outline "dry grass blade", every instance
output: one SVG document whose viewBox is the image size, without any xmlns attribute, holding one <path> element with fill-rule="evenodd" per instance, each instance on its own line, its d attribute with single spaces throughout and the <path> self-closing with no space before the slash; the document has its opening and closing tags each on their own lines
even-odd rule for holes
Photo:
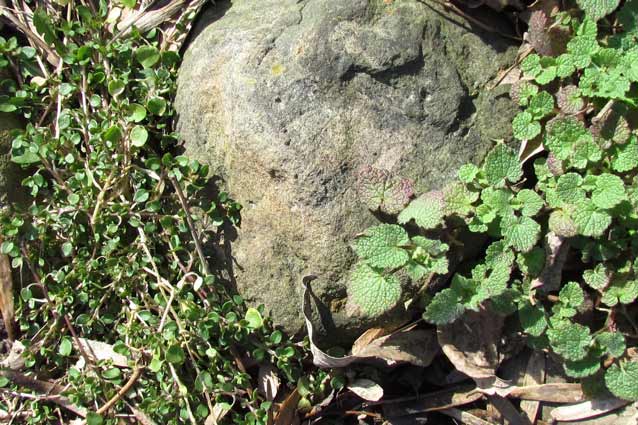
<svg viewBox="0 0 638 425">
<path fill-rule="evenodd" d="M 127 357 L 121 354 L 115 352 L 112 345 L 98 341 L 90 340 L 83 338 L 78 338 L 78 342 L 82 347 L 83 350 L 96 356 L 94 359 L 97 361 L 101 361 L 108 360 L 112 361 L 113 365 L 124 368 L 129 367 Z"/>
<path fill-rule="evenodd" d="M 160 25 L 171 18 L 178 12 L 184 9 L 186 5 L 186 0 L 175 0 L 158 9 L 148 11 L 144 8 L 128 17 L 117 25 L 118 30 L 121 31 L 113 38 L 116 39 L 128 34 L 134 25 L 141 33 L 143 33 Z"/>
<path fill-rule="evenodd" d="M 0 255 L 0 310 L 9 341 L 13 342 L 16 337 L 15 333 L 16 329 L 15 322 L 15 315 L 13 293 L 13 283 L 11 269 L 9 259 L 7 255 Z"/>
</svg>

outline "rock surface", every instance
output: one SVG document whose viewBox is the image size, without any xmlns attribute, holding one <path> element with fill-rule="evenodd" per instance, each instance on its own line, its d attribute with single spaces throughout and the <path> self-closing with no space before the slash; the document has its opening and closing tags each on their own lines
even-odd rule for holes
<svg viewBox="0 0 638 425">
<path fill-rule="evenodd" d="M 220 3 L 203 17 L 181 67 L 177 93 L 178 128 L 188 155 L 210 165 L 213 172 L 223 178 L 231 194 L 244 205 L 242 226 L 233 247 L 237 289 L 250 303 L 265 304 L 276 323 L 293 334 L 303 330 L 301 277 L 310 273 L 319 276 L 312 288 L 331 316 L 318 327 L 335 342 L 349 339 L 376 323 L 392 324 L 407 318 L 399 310 L 384 318 L 349 317 L 344 310 L 348 276 L 354 257 L 348 242 L 377 220 L 356 196 L 356 172 L 366 164 L 413 179 L 417 193 L 441 186 L 452 179 L 461 163 L 480 161 L 491 145 L 489 137 L 508 137 L 509 123 L 516 109 L 502 96 L 496 96 L 481 89 L 499 70 L 512 62 L 516 51 L 504 38 L 472 28 L 468 23 L 421 0 L 386 1 L 382 0 L 240 0 Z"/>
</svg>

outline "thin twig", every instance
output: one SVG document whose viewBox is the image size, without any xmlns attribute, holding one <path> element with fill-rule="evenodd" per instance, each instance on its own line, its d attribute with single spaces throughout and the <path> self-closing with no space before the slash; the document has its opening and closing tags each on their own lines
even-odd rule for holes
<svg viewBox="0 0 638 425">
<path fill-rule="evenodd" d="M 198 256 L 202 265 L 203 270 L 206 276 L 210 275 L 210 270 L 202 249 L 198 234 L 193 221 L 190 214 L 189 208 L 180 185 L 174 177 L 168 177 L 171 183 L 175 189 L 181 205 L 184 211 L 187 223 L 189 227 L 193 241 L 195 245 Z"/>
<path fill-rule="evenodd" d="M 105 413 L 119 401 L 133 386 L 142 375 L 143 367 L 136 367 L 133 371 L 132 375 L 123 387 L 108 401 L 101 407 L 95 412 L 99 415 L 101 415 Z"/>
</svg>

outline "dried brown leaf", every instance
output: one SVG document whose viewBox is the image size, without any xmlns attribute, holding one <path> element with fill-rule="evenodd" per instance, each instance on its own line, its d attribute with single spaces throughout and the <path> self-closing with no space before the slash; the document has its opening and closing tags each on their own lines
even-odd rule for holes
<svg viewBox="0 0 638 425">
<path fill-rule="evenodd" d="M 482 393 L 475 391 L 475 387 L 471 386 L 465 386 L 452 389 L 444 390 L 426 394 L 420 396 L 418 400 L 410 401 L 394 402 L 391 400 L 383 403 L 383 409 L 385 417 L 398 417 L 447 409 L 464 405 L 477 401 L 483 397 Z"/>
<path fill-rule="evenodd" d="M 631 402 L 616 398 L 610 398 L 612 399 L 593 400 L 589 400 L 582 403 L 567 406 L 563 406 L 556 408 L 551 411 L 552 418 L 557 421 L 578 421 L 602 415 L 625 406 Z"/>
<path fill-rule="evenodd" d="M 533 280 L 531 284 L 531 288 L 539 288 L 544 292 L 554 291 L 558 290 L 562 281 L 562 270 L 566 260 L 570 245 L 567 239 L 552 232 L 548 232 L 545 239 L 545 247 L 546 255 L 544 268 L 539 277 Z"/>
<path fill-rule="evenodd" d="M 533 351 L 528 360 L 525 375 L 522 380 L 523 386 L 536 385 L 542 384 L 545 379 L 545 371 L 546 365 L 544 353 L 537 351 Z M 520 407 L 527 417 L 532 423 L 535 422 L 537 416 L 540 408 L 540 402 L 532 400 L 522 400 L 520 403 Z"/>
<path fill-rule="evenodd" d="M 528 40 L 536 52 L 544 56 L 549 56 L 553 55 L 551 39 L 547 28 L 550 21 L 544 11 L 540 10 L 532 11 L 529 21 L 528 32 Z"/>
<path fill-rule="evenodd" d="M 380 400 L 383 396 L 384 392 L 382 387 L 378 384 L 371 380 L 367 379 L 357 379 L 347 385 L 347 388 L 361 398 L 365 400 L 374 402 Z"/>
<path fill-rule="evenodd" d="M 213 406 L 212 412 L 209 415 L 205 421 L 204 425 L 218 425 L 219 423 L 226 415 L 230 410 L 226 404 L 218 403 Z M 234 405 L 234 399 L 233 402 Z"/>
<path fill-rule="evenodd" d="M 11 370 L 18 371 L 23 369 L 25 365 L 25 360 L 23 354 L 25 350 L 25 346 L 19 341 L 14 341 L 12 344 L 8 354 L 0 363 L 0 368 L 3 368 Z"/>
<path fill-rule="evenodd" d="M 392 365 L 401 362 L 423 367 L 428 367 L 439 351 L 439 346 L 436 340 L 436 335 L 434 331 L 417 329 L 405 332 L 399 332 L 373 340 L 368 345 L 362 346 L 362 344 L 353 346 L 352 355 L 361 358 L 377 358 L 385 361 L 387 365 Z"/>
<path fill-rule="evenodd" d="M 513 387 L 509 392 L 508 396 L 525 400 L 532 400 L 559 403 L 577 403 L 586 400 L 580 384 L 564 383 L 549 383 L 547 384 L 536 385 L 521 387 Z"/>
<path fill-rule="evenodd" d="M 353 344 L 351 352 L 355 354 L 359 352 L 375 340 L 387 334 L 387 330 L 382 328 L 370 328 L 360 335 L 357 339 Z"/>
<path fill-rule="evenodd" d="M 78 338 L 79 345 L 81 345 L 83 351 L 87 353 L 92 357 L 95 355 L 97 361 L 103 361 L 108 360 L 112 361 L 113 365 L 124 368 L 129 367 L 128 361 L 127 357 L 114 351 L 113 346 L 103 342 L 82 338 Z M 76 345 L 76 349 L 79 348 L 74 340 L 74 345 Z"/>
<path fill-rule="evenodd" d="M 503 318 L 498 315 L 494 315 L 486 310 L 481 310 L 477 312 L 468 311 L 459 319 L 451 324 L 437 327 L 437 334 L 439 343 L 443 351 L 456 369 L 475 379 L 490 379 L 495 377 L 495 372 L 502 358 L 498 350 L 498 343 L 501 336 L 503 324 Z"/>
<path fill-rule="evenodd" d="M 263 396 L 269 401 L 273 401 L 276 397 L 281 383 L 279 378 L 277 374 L 277 369 L 271 365 L 265 364 L 260 366 L 258 376 L 258 389 Z"/>
<path fill-rule="evenodd" d="M 300 399 L 300 395 L 297 389 L 289 394 L 281 405 L 278 412 L 273 425 L 290 425 L 299 420 L 297 413 L 297 405 Z"/>
<path fill-rule="evenodd" d="M 440 412 L 455 419 L 463 424 L 470 425 L 493 425 L 493 424 L 478 417 L 468 412 L 467 412 L 454 408 L 442 410 Z"/>
</svg>

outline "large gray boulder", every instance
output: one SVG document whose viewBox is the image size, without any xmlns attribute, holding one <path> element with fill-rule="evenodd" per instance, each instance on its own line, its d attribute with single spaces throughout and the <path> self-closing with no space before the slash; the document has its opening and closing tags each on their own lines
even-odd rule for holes
<svg viewBox="0 0 638 425">
<path fill-rule="evenodd" d="M 463 20 L 420 0 L 385 1 L 381 0 L 239 0 L 220 3 L 205 16 L 187 50 L 179 75 L 177 96 L 178 128 L 188 155 L 210 165 L 212 172 L 222 177 L 232 196 L 244 205 L 242 224 L 232 250 L 238 291 L 252 304 L 265 304 L 276 324 L 295 334 L 304 328 L 301 312 L 301 278 L 310 273 L 318 276 L 312 288 L 331 317 L 320 330 L 340 342 L 377 323 L 390 325 L 407 317 L 399 311 L 383 318 L 351 317 L 345 311 L 346 288 L 354 256 L 349 245 L 355 235 L 378 221 L 358 198 L 355 190 L 357 171 L 368 165 L 414 179 L 416 193 L 439 187 L 452 180 L 462 163 L 480 161 L 491 145 L 489 138 L 508 137 L 509 122 L 515 110 L 506 98 L 488 93 L 482 88 L 502 68 L 513 61 L 516 49 L 498 35 L 481 32 Z"/>
</svg>

